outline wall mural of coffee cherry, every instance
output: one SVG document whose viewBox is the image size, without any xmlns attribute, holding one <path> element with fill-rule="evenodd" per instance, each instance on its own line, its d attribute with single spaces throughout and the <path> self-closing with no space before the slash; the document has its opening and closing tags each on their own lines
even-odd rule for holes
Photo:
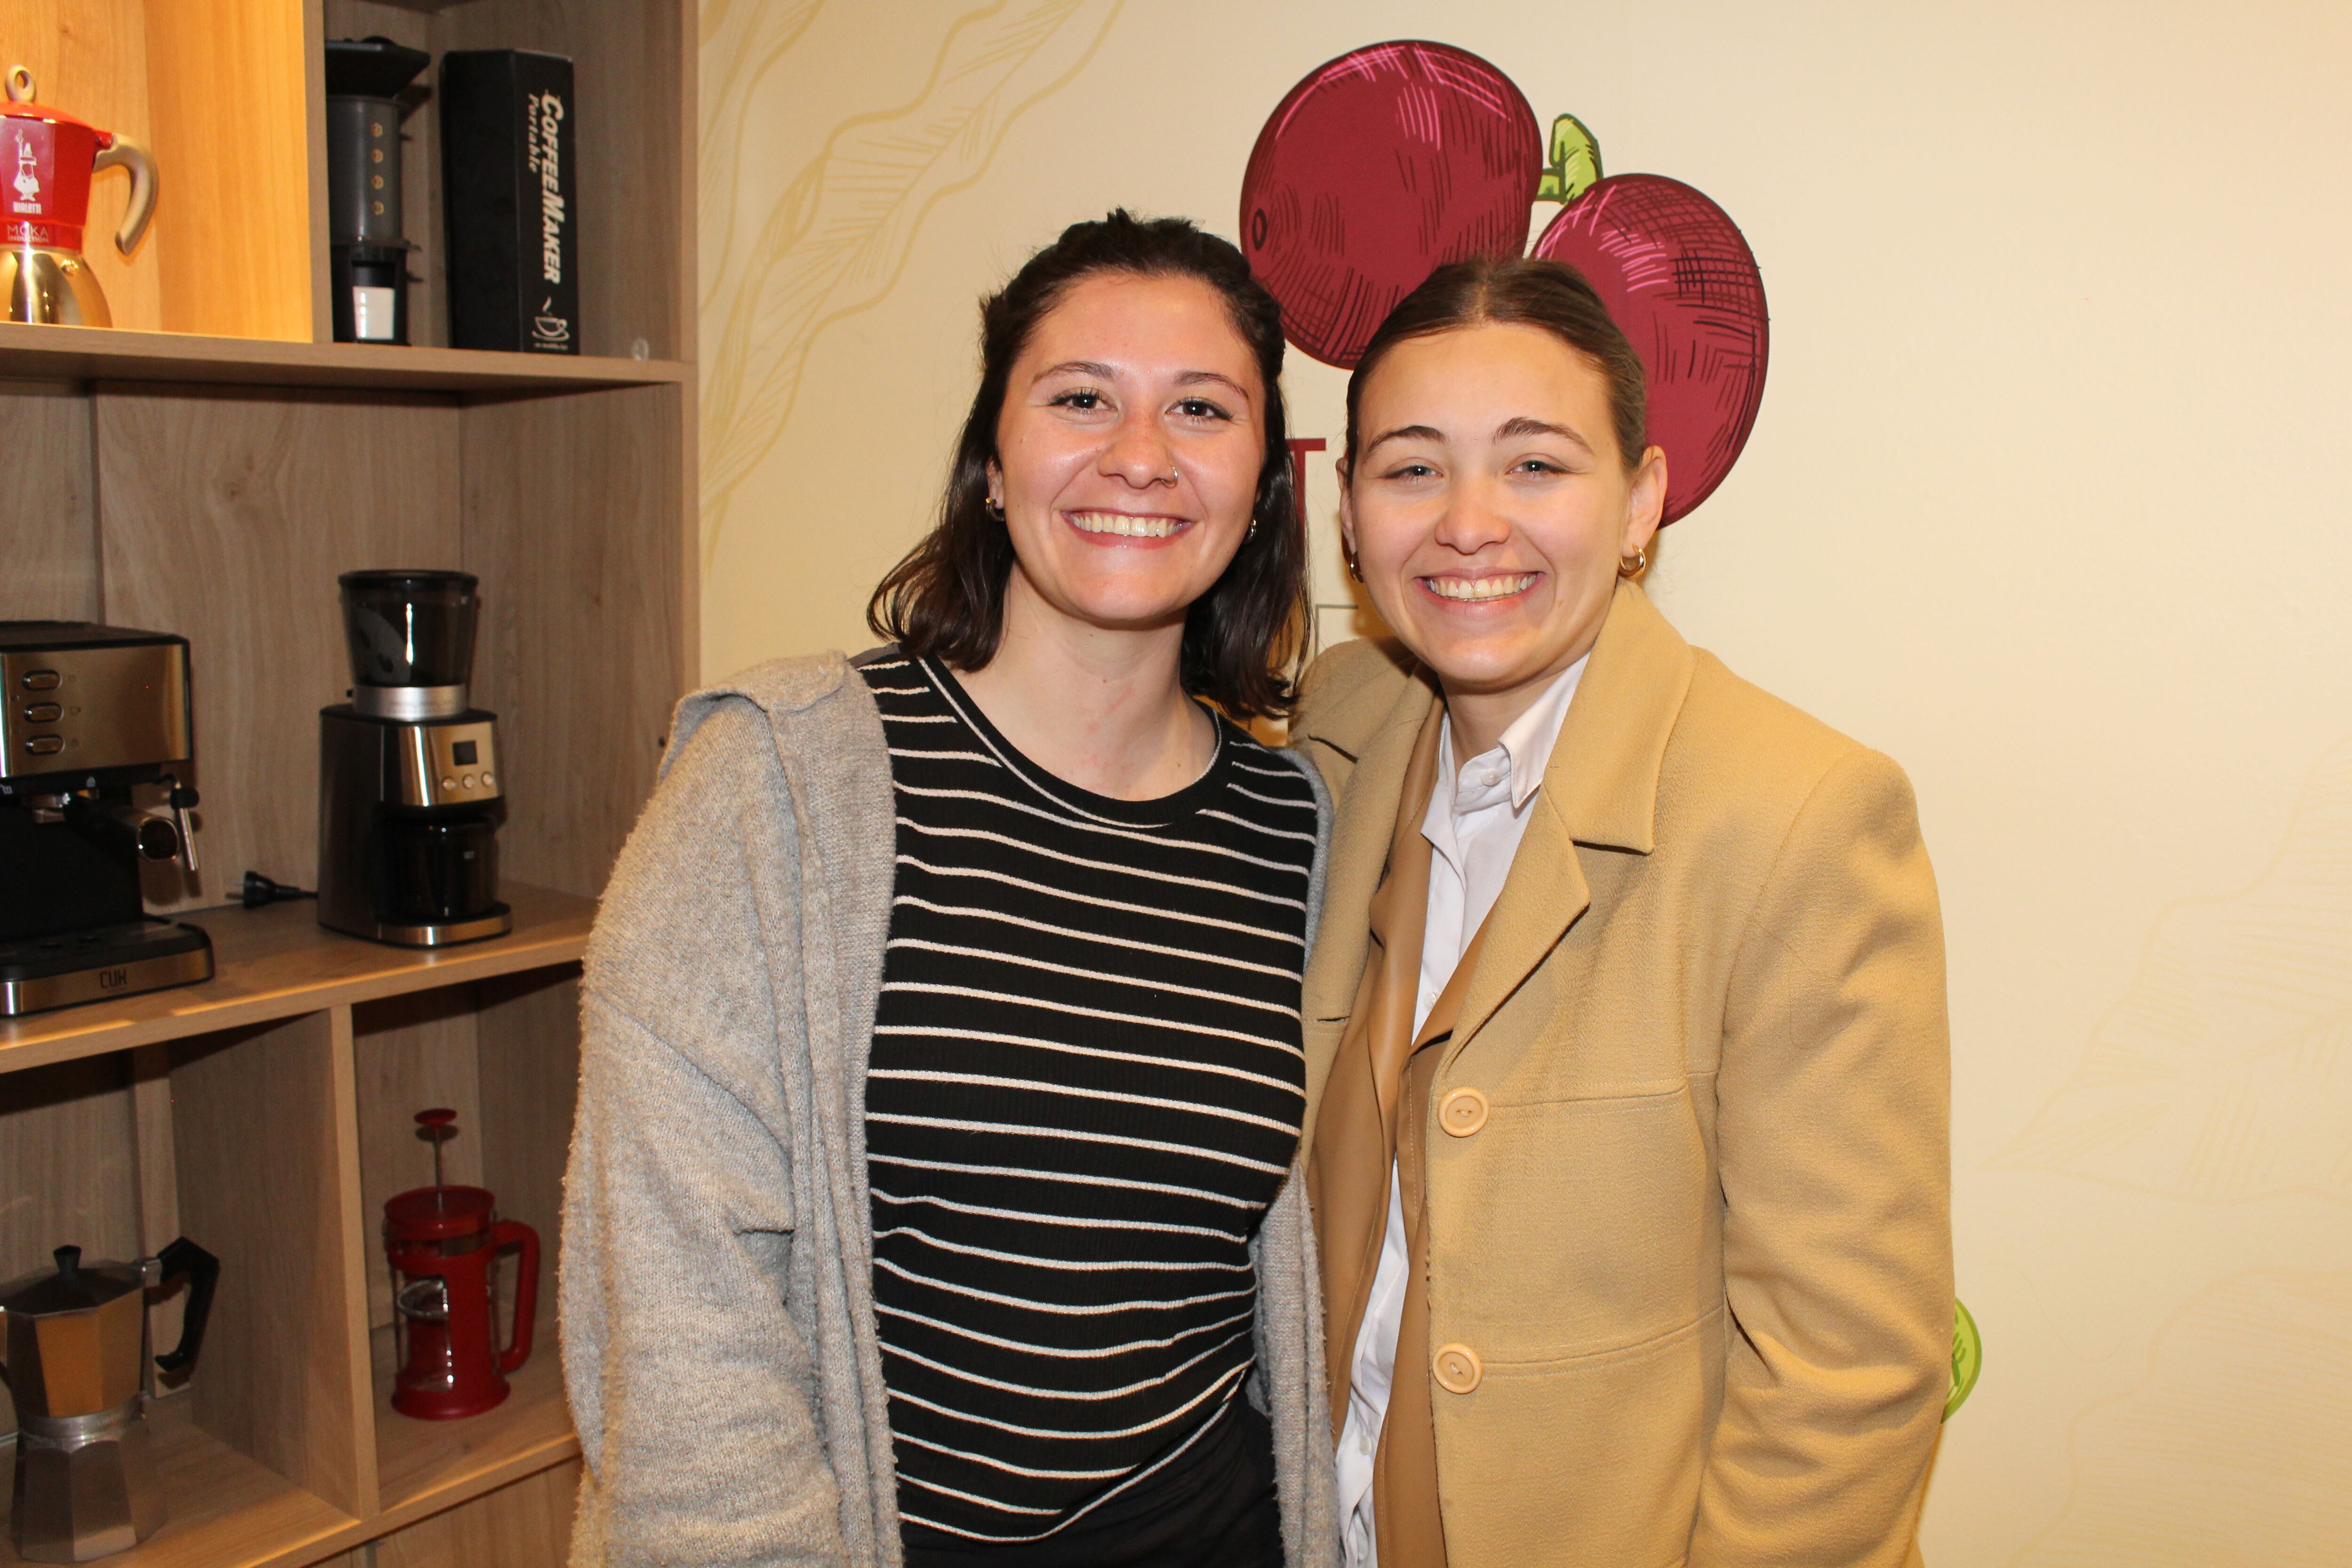
<svg viewBox="0 0 2352 1568">
<path fill-rule="evenodd" d="M 1260 133 L 1244 177 L 1241 219 L 1244 247 L 1255 271 L 1282 302 L 1288 340 L 1313 357 L 1340 368 L 1350 368 L 1381 320 L 1438 265 L 1476 255 L 1517 255 L 1523 247 L 1542 166 L 1542 141 L 1533 112 L 1512 81 L 1486 61 L 1449 46 L 1411 41 L 1379 44 L 1354 51 L 1311 71 L 1282 100 Z"/>
<path fill-rule="evenodd" d="M 1644 362 L 1649 385 L 1649 439 L 1666 452 L 1670 476 L 1664 521 L 1682 518 L 1717 489 L 1744 447 L 1760 404 L 1768 357 L 1768 312 L 1760 273 L 1742 234 L 1717 204 L 1685 184 L 1651 174 L 1603 176 L 1598 143 L 1579 119 L 1558 116 L 1547 146 L 1524 96 L 1488 61 L 1447 45 L 1399 40 L 1357 49 L 1310 71 L 1281 101 L 1262 130 L 1244 173 L 1240 218 L 1244 249 L 1255 273 L 1282 304 L 1288 341 L 1322 363 L 1351 369 L 1381 319 L 1438 266 L 1475 256 L 1517 256 L 1535 201 L 1563 203 L 1532 253 L 1577 267 L 1590 280 Z"/>
</svg>

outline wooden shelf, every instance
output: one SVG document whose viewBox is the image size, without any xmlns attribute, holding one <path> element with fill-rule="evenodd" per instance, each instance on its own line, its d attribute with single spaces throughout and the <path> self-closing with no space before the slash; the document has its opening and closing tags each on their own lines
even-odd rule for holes
<svg viewBox="0 0 2352 1568">
<path fill-rule="evenodd" d="M 582 1451 L 569 1417 L 556 1340 L 557 1327 L 551 1313 L 537 1323 L 532 1357 L 509 1380 L 512 1392 L 502 1405 L 476 1417 L 445 1421 L 417 1420 L 394 1412 L 390 1405 L 394 1372 L 392 1329 L 380 1327 L 372 1335 L 376 1445 L 383 1516 L 374 1522 L 374 1529 L 396 1528 L 573 1458 Z M 553 1257 L 550 1252 L 541 1288 L 552 1289 Z"/>
<path fill-rule="evenodd" d="M 193 1398 L 179 1397 L 156 1404 L 148 1416 L 170 1515 L 163 1528 L 139 1547 L 103 1560 L 122 1568 L 279 1568 L 315 1561 L 367 1534 L 359 1522 L 194 1426 Z M 0 1489 L 0 1563 L 14 1568 L 23 1561 L 11 1547 L 5 1523 L 11 1500 L 5 1489 Z"/>
<path fill-rule="evenodd" d="M 232 908 L 196 911 L 179 917 L 207 931 L 215 944 L 215 976 L 204 984 L 0 1021 L 0 1073 L 278 1019 L 329 1008 L 577 962 L 583 951 L 595 907 L 593 900 L 531 887 L 509 885 L 503 890 L 514 912 L 515 930 L 502 938 L 439 950 L 397 948 L 334 933 L 317 925 L 314 905 L 306 900 L 252 910 Z"/>
<path fill-rule="evenodd" d="M 329 342 L 316 343 L 0 322 L 0 379 L 26 381 L 114 380 L 467 393 L 544 392 L 689 383 L 693 366 L 678 362 Z"/>
</svg>

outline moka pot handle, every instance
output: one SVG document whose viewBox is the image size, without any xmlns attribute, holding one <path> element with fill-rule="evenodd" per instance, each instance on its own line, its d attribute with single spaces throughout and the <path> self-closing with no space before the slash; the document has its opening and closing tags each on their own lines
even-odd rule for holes
<svg viewBox="0 0 2352 1568">
<path fill-rule="evenodd" d="M 176 1373 L 192 1364 L 199 1352 L 215 1298 L 221 1267 L 215 1256 L 184 1237 L 176 1239 L 161 1250 L 156 1258 L 165 1283 L 184 1275 L 189 1280 L 189 1293 L 184 1314 L 181 1340 L 173 1350 L 155 1357 L 155 1364 L 162 1373 Z"/>
<path fill-rule="evenodd" d="M 152 217 L 158 193 L 158 175 L 152 155 L 135 141 L 115 134 L 97 153 L 91 165 L 94 172 L 120 165 L 130 171 L 131 190 L 124 218 L 114 237 L 117 249 L 126 257 L 137 247 Z"/>
</svg>

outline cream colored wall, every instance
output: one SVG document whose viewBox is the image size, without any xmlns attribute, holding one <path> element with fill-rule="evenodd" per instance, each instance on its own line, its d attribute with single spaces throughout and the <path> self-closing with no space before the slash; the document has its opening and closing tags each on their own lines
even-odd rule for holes
<svg viewBox="0 0 2352 1568">
<path fill-rule="evenodd" d="M 1752 445 L 1723 489 L 1667 537 L 1653 588 L 1677 625 L 1743 673 L 1902 760 L 1915 778 L 1945 894 L 1952 968 L 1958 1279 L 1988 1340 L 1983 1386 L 1946 1434 L 1925 1539 L 1938 1565 L 2340 1563 L 2352 1533 L 2352 553 L 2351 207 L 2341 150 L 2352 143 L 2352 10 L 2330 4 L 1557 5 L 1126 1 L 704 0 L 705 672 L 823 645 L 859 647 L 868 588 L 924 526 L 971 379 L 974 300 L 1065 222 L 1123 203 L 1234 230 L 1241 169 L 1266 110 L 1314 64 L 1384 37 L 1435 37 L 1509 71 L 1542 118 L 1572 110 L 1597 132 L 1610 169 L 1665 172 L 1712 194 L 1745 228 L 1772 304 L 1773 366 Z M 1302 361 L 1287 378 L 1298 433 L 1337 435 L 1341 377 Z M 1318 530 L 1329 530 L 1328 476 L 1313 492 Z"/>
</svg>

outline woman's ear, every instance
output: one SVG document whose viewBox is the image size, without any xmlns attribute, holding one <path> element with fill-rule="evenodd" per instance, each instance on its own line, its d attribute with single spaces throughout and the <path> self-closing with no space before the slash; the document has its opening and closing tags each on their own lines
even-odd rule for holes
<svg viewBox="0 0 2352 1568">
<path fill-rule="evenodd" d="M 1669 477 L 1667 459 L 1662 448 L 1653 445 L 1646 448 L 1629 488 L 1627 515 L 1621 553 L 1628 557 L 1643 554 L 1661 526 Z"/>
</svg>

